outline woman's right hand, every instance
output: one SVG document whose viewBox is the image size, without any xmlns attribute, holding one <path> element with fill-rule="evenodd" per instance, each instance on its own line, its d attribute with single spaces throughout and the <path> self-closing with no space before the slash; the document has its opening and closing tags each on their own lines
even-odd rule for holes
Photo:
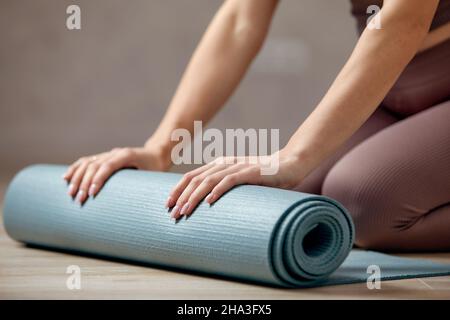
<svg viewBox="0 0 450 320">
<path fill-rule="evenodd" d="M 163 153 L 151 148 L 116 148 L 111 151 L 80 158 L 69 167 L 63 177 L 69 184 L 68 194 L 76 199 L 82 205 L 88 198 L 96 196 L 108 178 L 115 172 L 123 168 L 133 168 L 147 170 L 164 171 L 169 169 L 171 160 L 166 158 Z"/>
</svg>

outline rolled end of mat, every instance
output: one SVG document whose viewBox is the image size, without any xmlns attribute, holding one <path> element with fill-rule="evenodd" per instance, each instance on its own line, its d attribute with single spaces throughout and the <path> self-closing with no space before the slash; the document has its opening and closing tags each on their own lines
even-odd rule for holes
<svg viewBox="0 0 450 320">
<path fill-rule="evenodd" d="M 272 263 L 274 271 L 277 275 L 286 285 L 297 286 L 315 286 L 325 279 L 339 267 L 348 255 L 353 245 L 354 227 L 351 219 L 346 210 L 333 200 L 322 197 L 311 197 L 293 205 L 287 212 L 275 230 L 272 241 Z"/>
</svg>

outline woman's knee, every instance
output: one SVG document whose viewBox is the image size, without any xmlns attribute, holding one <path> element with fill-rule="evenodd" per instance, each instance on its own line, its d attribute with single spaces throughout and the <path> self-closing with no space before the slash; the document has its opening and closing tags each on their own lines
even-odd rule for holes
<svg viewBox="0 0 450 320">
<path fill-rule="evenodd" d="M 364 170 L 364 167 L 347 166 L 342 160 L 330 171 L 325 180 L 322 189 L 322 194 L 338 201 L 349 211 L 355 225 L 355 244 L 360 247 L 369 249 L 383 249 L 389 246 L 388 242 L 392 232 L 392 213 L 397 212 L 394 208 L 396 201 L 391 193 L 384 188 L 382 183 L 376 177 L 372 175 L 370 170 Z M 384 181 L 384 186 L 386 185 L 386 181 Z"/>
<path fill-rule="evenodd" d="M 326 177 L 322 189 L 322 194 L 335 199 L 345 206 L 353 218 L 356 229 L 356 244 L 362 247 L 374 249 L 397 250 L 410 249 L 412 231 L 422 224 L 422 233 L 432 237 L 434 227 L 423 223 L 423 217 L 437 206 L 448 203 L 448 191 L 450 187 L 450 171 L 448 166 L 450 153 L 450 131 L 447 120 L 450 113 L 450 101 L 406 119 L 381 131 L 357 146 L 334 165 Z"/>
</svg>

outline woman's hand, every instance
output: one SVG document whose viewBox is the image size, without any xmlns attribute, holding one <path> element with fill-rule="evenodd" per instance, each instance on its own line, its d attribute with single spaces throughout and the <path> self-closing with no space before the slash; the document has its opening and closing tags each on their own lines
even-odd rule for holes
<svg viewBox="0 0 450 320">
<path fill-rule="evenodd" d="M 305 175 L 302 171 L 302 166 L 297 157 L 290 155 L 285 155 L 281 151 L 270 156 L 262 157 L 234 157 L 220 158 L 208 164 L 187 173 L 183 177 L 170 193 L 166 203 L 166 207 L 172 208 L 171 217 L 178 220 L 182 215 L 189 216 L 202 199 L 206 197 L 206 202 L 212 204 L 216 201 L 226 192 L 237 185 L 244 184 L 251 184 L 290 189 L 295 187 L 301 182 Z M 269 170 L 268 164 L 272 165 Z M 271 170 L 274 168 L 278 170 Z"/>
<path fill-rule="evenodd" d="M 115 172 L 120 169 L 129 167 L 146 170 L 164 171 L 169 169 L 170 161 L 164 157 L 163 153 L 151 148 L 116 148 L 111 151 L 80 158 L 69 167 L 63 177 L 69 184 L 68 194 L 78 200 L 81 204 L 85 202 L 89 196 L 94 197 L 100 190 L 108 178 Z"/>
</svg>

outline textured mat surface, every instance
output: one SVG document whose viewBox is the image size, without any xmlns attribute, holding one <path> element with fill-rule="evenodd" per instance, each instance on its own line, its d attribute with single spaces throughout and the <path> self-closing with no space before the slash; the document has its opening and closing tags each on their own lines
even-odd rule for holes
<svg viewBox="0 0 450 320">
<path fill-rule="evenodd" d="M 348 214 L 339 204 L 330 199 L 318 196 L 258 186 L 239 186 L 228 193 L 211 207 L 205 203 L 200 204 L 192 216 L 174 223 L 164 206 L 169 189 L 181 178 L 178 174 L 122 170 L 114 175 L 95 199 L 89 199 L 82 207 L 67 195 L 67 184 L 61 179 L 65 166 L 37 165 L 26 168 L 18 174 L 10 185 L 5 198 L 4 221 L 7 232 L 14 239 L 31 244 L 169 267 L 277 285 L 302 287 L 367 281 L 367 268 L 373 264 L 379 267 L 382 279 L 397 279 L 409 277 L 434 276 L 450 274 L 450 265 L 439 264 L 425 260 L 400 258 L 379 253 L 355 250 L 350 253 L 353 241 L 353 226 Z"/>
</svg>

